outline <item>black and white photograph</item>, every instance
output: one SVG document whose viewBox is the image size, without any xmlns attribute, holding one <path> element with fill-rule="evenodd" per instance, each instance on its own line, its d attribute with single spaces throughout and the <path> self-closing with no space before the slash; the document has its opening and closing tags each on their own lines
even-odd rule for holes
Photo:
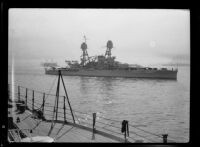
<svg viewBox="0 0 200 147">
<path fill-rule="evenodd" d="M 125 9 L 121 8 L 117 9 L 89 8 L 9 8 L 8 13 L 8 132 L 7 138 L 9 143 L 24 142 L 28 143 L 39 142 L 54 143 L 58 142 L 65 143 L 133 143 L 157 143 L 161 144 L 172 143 L 188 143 L 190 139 L 190 9 Z"/>
</svg>

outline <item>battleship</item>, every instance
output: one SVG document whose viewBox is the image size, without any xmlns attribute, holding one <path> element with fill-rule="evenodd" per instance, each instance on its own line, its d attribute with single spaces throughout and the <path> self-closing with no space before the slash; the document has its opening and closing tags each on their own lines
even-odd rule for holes
<svg viewBox="0 0 200 147">
<path fill-rule="evenodd" d="M 156 68 L 148 67 L 144 67 L 139 65 L 135 65 L 134 67 L 129 64 L 125 63 L 122 63 L 118 61 L 115 61 L 116 57 L 111 55 L 111 51 L 113 48 L 113 42 L 110 40 L 107 41 L 105 55 L 91 56 L 88 55 L 87 48 L 86 38 L 84 35 L 84 42 L 81 44 L 82 54 L 80 57 L 81 62 L 75 61 L 77 60 L 73 61 L 66 60 L 65 62 L 66 62 L 68 66 L 64 67 L 57 67 L 53 66 L 46 68 L 45 69 L 45 74 L 54 75 L 58 75 L 58 71 L 60 70 L 64 76 L 81 76 L 102 77 L 115 77 L 136 78 L 144 78 L 163 79 L 177 79 L 177 75 L 178 69 Z"/>
</svg>

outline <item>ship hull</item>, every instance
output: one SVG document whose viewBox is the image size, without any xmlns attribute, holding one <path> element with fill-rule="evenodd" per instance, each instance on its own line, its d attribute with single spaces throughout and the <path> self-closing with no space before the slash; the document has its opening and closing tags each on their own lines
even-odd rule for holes
<svg viewBox="0 0 200 147">
<path fill-rule="evenodd" d="M 177 71 L 169 70 L 87 70 L 82 69 L 77 71 L 65 70 L 61 70 L 62 75 L 67 76 L 82 76 L 99 77 L 117 77 L 134 78 L 147 78 L 164 79 L 177 79 Z M 52 75 L 58 75 L 58 70 L 55 70 L 51 69 L 49 70 L 45 70 L 45 74 Z"/>
</svg>

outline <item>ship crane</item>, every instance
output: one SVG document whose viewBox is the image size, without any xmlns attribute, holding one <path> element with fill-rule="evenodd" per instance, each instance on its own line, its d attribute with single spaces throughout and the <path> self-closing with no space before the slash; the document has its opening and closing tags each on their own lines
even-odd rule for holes
<svg viewBox="0 0 200 147">
<path fill-rule="evenodd" d="M 85 34 L 84 36 L 84 41 L 81 45 L 81 50 L 82 48 L 83 54 L 81 56 L 81 65 L 85 66 L 86 62 L 87 60 L 88 62 L 89 57 L 87 52 L 87 48 L 86 39 L 87 41 Z"/>
<path fill-rule="evenodd" d="M 111 40 L 108 40 L 107 44 L 106 48 L 107 47 L 105 55 L 106 58 L 111 58 L 111 49 L 113 48 L 113 44 Z"/>
</svg>

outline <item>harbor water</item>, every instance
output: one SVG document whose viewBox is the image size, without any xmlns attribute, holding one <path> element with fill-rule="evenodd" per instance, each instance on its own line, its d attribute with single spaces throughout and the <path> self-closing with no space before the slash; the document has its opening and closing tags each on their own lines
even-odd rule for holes
<svg viewBox="0 0 200 147">
<path fill-rule="evenodd" d="M 71 105 L 74 110 L 77 110 L 91 114 L 94 112 L 104 117 L 120 121 L 124 120 L 128 120 L 130 124 L 135 124 L 148 131 L 158 134 L 164 134 L 166 133 L 177 142 L 189 142 L 190 98 L 190 66 L 184 66 L 178 68 L 177 80 L 146 79 L 128 78 L 93 77 L 63 76 Z M 44 69 L 38 65 L 34 66 L 27 65 L 23 66 L 17 66 L 9 67 L 9 79 L 8 83 L 18 85 L 39 91 L 54 94 L 56 93 L 56 89 L 58 76 L 44 74 Z M 61 85 L 60 91 L 60 95 L 64 95 L 64 90 Z M 51 103 L 54 103 L 53 98 Z"/>
</svg>

